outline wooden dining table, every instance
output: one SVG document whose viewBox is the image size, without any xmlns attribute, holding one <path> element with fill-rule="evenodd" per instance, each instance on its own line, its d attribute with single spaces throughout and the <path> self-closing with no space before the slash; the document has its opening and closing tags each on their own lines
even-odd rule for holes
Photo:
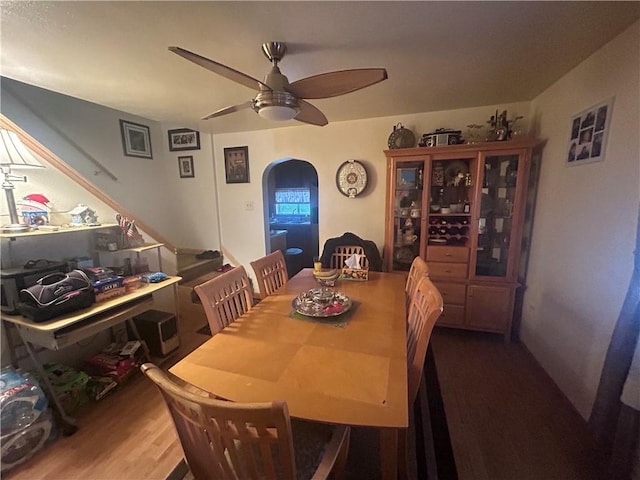
<svg viewBox="0 0 640 480">
<path fill-rule="evenodd" d="M 310 269 L 305 269 L 291 278 L 280 291 L 263 299 L 249 311 L 214 336 L 172 367 L 169 371 L 181 379 L 227 400 L 239 402 L 266 402 L 278 399 L 287 401 L 291 417 L 313 421 L 375 428 L 380 430 L 380 457 L 382 478 L 391 479 L 397 476 L 397 437 L 408 425 L 407 367 L 404 275 L 391 273 L 370 272 L 368 281 L 338 280 L 333 288 L 353 301 L 350 309 L 340 315 L 319 321 L 296 313 L 292 306 L 293 299 L 302 292 L 319 287 Z"/>
</svg>

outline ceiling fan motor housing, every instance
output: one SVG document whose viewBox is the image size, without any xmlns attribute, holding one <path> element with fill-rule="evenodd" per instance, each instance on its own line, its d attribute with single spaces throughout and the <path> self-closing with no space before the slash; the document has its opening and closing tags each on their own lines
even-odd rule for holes
<svg viewBox="0 0 640 480">
<path fill-rule="evenodd" d="M 277 91 L 260 91 L 252 101 L 252 107 L 257 113 L 261 108 L 274 106 L 287 107 L 299 111 L 298 98 L 288 92 L 282 91 Z"/>
</svg>

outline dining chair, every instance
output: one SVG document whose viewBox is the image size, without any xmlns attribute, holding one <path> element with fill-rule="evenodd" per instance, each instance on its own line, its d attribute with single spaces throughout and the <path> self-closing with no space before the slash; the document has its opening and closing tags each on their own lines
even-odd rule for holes
<svg viewBox="0 0 640 480">
<path fill-rule="evenodd" d="M 277 250 L 269 254 L 252 262 L 251 265 L 256 275 L 258 285 L 260 294 L 260 298 L 264 298 L 272 294 L 287 284 L 288 276 L 285 260 L 282 251 Z"/>
<path fill-rule="evenodd" d="M 425 260 L 421 256 L 416 256 L 412 262 L 405 286 L 406 297 L 407 301 L 407 314 L 409 309 L 409 304 L 417 286 L 418 281 L 423 277 L 429 275 L 429 268 Z"/>
<path fill-rule="evenodd" d="M 290 419 L 286 402 L 278 401 L 259 403 L 238 403 L 196 395 L 179 386 L 160 368 L 150 362 L 140 366 L 145 375 L 156 384 L 167 406 L 179 438 L 188 467 L 196 480 L 295 479 L 323 479 L 333 472 L 337 474 L 344 468 L 349 446 L 350 428 L 346 426 L 336 426 Z"/>
<path fill-rule="evenodd" d="M 409 403 L 413 405 L 418 392 L 422 376 L 426 353 L 433 327 L 443 311 L 443 299 L 437 288 L 428 277 L 423 276 L 418 282 L 412 298 L 409 305 L 408 320 L 407 343 L 408 383 Z"/>
<path fill-rule="evenodd" d="M 198 294 L 204 309 L 212 335 L 214 335 L 253 307 L 252 291 L 244 266 L 239 266 L 194 287 L 194 291 Z"/>
<path fill-rule="evenodd" d="M 364 248 L 360 246 L 350 245 L 343 245 L 341 246 L 336 246 L 332 254 L 330 264 L 330 268 L 335 269 L 342 269 L 345 265 L 345 261 L 353 255 L 356 254 L 360 255 L 360 267 L 363 269 L 369 269 L 369 262 L 364 252 Z"/>
<path fill-rule="evenodd" d="M 412 411 L 422 380 L 427 349 L 429 344 L 431 334 L 437 320 L 443 312 L 443 299 L 437 288 L 427 276 L 423 275 L 417 282 L 413 294 L 410 299 L 407 321 L 407 346 L 408 392 L 409 410 Z M 404 435 L 399 435 L 398 448 L 398 464 L 401 478 L 407 478 L 407 445 L 413 443 L 409 441 L 407 430 Z"/>
</svg>

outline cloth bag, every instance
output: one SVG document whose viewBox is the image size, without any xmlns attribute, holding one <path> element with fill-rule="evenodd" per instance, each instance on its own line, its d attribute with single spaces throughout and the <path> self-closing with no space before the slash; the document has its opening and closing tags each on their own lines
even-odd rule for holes
<svg viewBox="0 0 640 480">
<path fill-rule="evenodd" d="M 56 316 L 87 307 L 94 303 L 95 299 L 94 289 L 87 275 L 80 270 L 74 270 L 68 273 L 54 273 L 39 279 L 36 284 L 20 291 L 20 301 L 18 305 L 18 311 L 24 316 L 36 322 L 46 321 Z"/>
</svg>

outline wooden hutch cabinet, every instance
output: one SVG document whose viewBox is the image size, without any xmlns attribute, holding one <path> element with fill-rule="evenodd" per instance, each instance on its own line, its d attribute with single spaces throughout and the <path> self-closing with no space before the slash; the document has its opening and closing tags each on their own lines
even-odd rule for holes
<svg viewBox="0 0 640 480">
<path fill-rule="evenodd" d="M 444 312 L 437 325 L 504 334 L 506 342 L 510 340 L 517 288 L 522 284 L 529 240 L 522 235 L 530 228 L 535 195 L 529 181 L 533 152 L 541 149 L 541 143 L 534 139 L 522 138 L 508 141 L 433 147 L 386 150 L 387 166 L 386 225 L 383 257 L 386 271 L 408 271 L 414 258 L 419 255 L 428 263 L 431 279 L 437 285 L 444 299 Z"/>
</svg>

